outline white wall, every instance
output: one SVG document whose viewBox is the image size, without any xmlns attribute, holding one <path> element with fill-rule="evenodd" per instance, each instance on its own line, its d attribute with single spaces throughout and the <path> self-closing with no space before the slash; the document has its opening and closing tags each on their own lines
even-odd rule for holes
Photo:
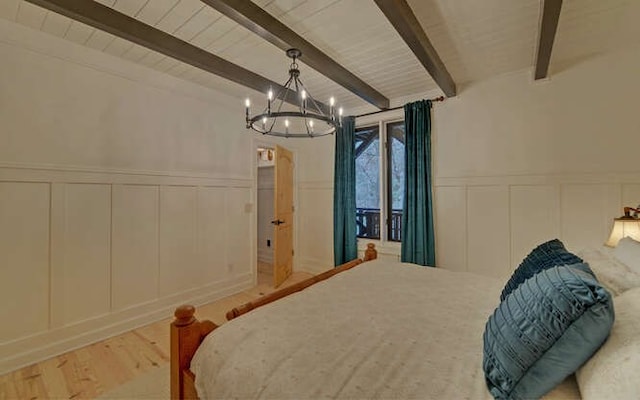
<svg viewBox="0 0 640 400">
<path fill-rule="evenodd" d="M 298 218 L 298 249 L 295 254 L 299 264 L 306 270 L 317 273 L 325 271 L 334 264 L 333 253 L 333 183 L 334 153 L 334 136 L 325 136 L 311 140 L 300 141 L 298 161 L 296 168 L 298 172 L 298 196 L 299 200 L 296 205 L 296 210 Z"/>
<path fill-rule="evenodd" d="M 186 302 L 200 304 L 250 287 L 255 281 L 255 253 L 253 173 L 255 153 L 252 136 L 245 131 L 240 114 L 237 121 L 228 117 L 237 113 L 237 100 L 218 93 L 0 19 L 0 240 L 0 373 L 170 315 L 175 306 Z"/>
<path fill-rule="evenodd" d="M 613 216 L 619 216 L 623 205 L 640 204 L 640 122 L 636 97 L 640 90 L 640 47 L 611 54 L 595 56 L 560 72 L 552 72 L 550 80 L 533 83 L 530 71 L 521 71 L 463 87 L 457 97 L 433 106 L 433 149 L 437 260 L 438 266 L 455 270 L 474 271 L 504 279 L 535 244 L 557 236 L 571 249 L 601 244 L 607 239 Z M 312 228 L 321 234 L 308 235 L 300 240 L 301 257 L 321 265 L 331 262 L 333 143 L 316 142 L 305 148 L 301 159 L 313 164 L 315 168 L 304 168 L 300 180 L 301 206 L 305 209 L 301 230 Z"/>
</svg>

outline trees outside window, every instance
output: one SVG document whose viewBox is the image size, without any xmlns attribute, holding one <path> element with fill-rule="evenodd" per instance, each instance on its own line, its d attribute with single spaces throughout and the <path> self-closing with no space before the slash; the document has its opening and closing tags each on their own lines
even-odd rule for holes
<svg viewBox="0 0 640 400">
<path fill-rule="evenodd" d="M 357 234 L 359 238 L 378 239 L 397 242 L 401 241 L 401 227 L 404 190 L 404 121 L 399 121 L 358 128 L 355 135 L 356 189 L 356 212 Z"/>
</svg>

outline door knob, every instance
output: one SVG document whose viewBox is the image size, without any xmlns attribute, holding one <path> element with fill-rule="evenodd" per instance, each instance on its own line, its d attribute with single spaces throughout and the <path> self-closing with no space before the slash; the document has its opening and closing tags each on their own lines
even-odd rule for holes
<svg viewBox="0 0 640 400">
<path fill-rule="evenodd" d="M 279 225 L 285 223 L 285 221 L 277 219 L 270 222 L 275 225 Z"/>
</svg>

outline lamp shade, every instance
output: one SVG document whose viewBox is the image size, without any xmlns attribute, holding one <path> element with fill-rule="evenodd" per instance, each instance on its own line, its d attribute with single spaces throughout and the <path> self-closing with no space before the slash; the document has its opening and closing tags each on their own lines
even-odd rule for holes
<svg viewBox="0 0 640 400">
<path fill-rule="evenodd" d="M 640 242 L 640 219 L 630 218 L 626 218 L 620 218 L 614 219 L 614 222 L 611 234 L 608 240 L 605 244 L 611 247 L 615 247 L 622 238 L 626 237 L 630 237 Z"/>
</svg>

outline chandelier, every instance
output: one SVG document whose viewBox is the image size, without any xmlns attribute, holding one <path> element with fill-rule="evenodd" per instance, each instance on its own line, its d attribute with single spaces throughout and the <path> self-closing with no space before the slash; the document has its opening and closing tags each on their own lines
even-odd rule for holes
<svg viewBox="0 0 640 400">
<path fill-rule="evenodd" d="M 300 73 L 296 61 L 302 54 L 299 49 L 292 48 L 286 51 L 287 56 L 293 60 L 289 68 L 289 78 L 274 98 L 274 92 L 270 89 L 267 94 L 267 104 L 261 113 L 251 117 L 250 112 L 251 101 L 247 98 L 245 102 L 245 109 L 246 127 L 263 134 L 291 138 L 317 137 L 332 134 L 341 126 L 342 108 L 338 108 L 336 116 L 335 100 L 332 96 L 329 100 L 329 106 L 315 100 L 303 84 L 299 77 Z"/>
</svg>

